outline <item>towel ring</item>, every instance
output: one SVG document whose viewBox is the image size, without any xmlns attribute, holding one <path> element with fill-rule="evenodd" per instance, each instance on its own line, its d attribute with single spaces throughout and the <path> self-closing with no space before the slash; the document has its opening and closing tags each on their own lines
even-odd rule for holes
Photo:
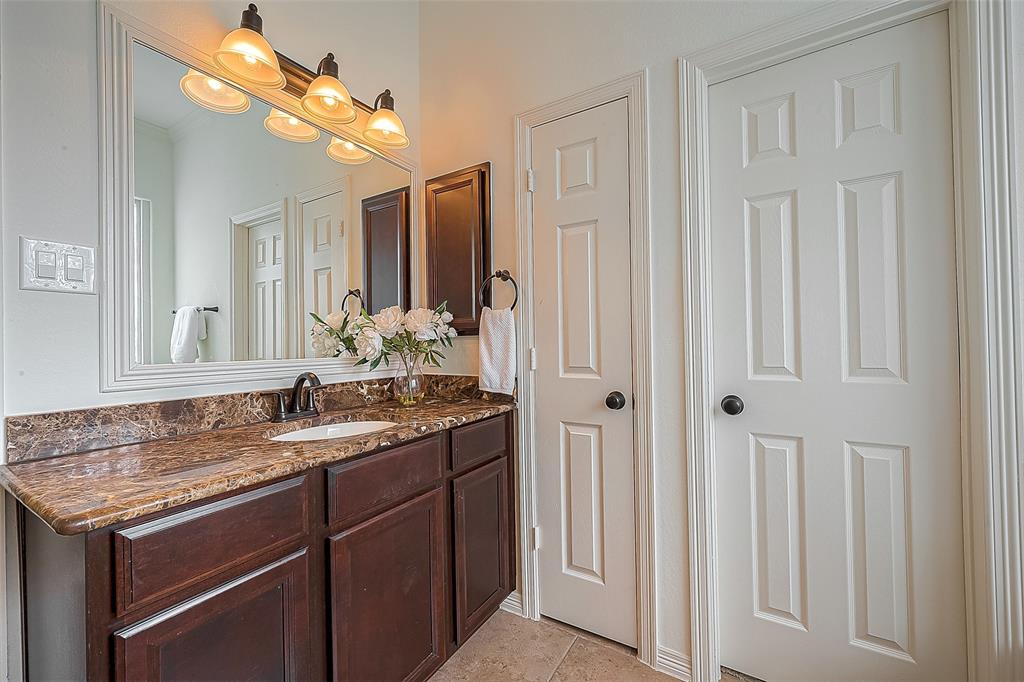
<svg viewBox="0 0 1024 682">
<path fill-rule="evenodd" d="M 342 300 L 340 308 L 342 312 L 344 312 L 347 301 L 350 297 L 357 297 L 360 303 L 360 314 L 365 308 L 365 301 L 361 293 L 360 289 L 349 289 L 346 295 Z"/>
<path fill-rule="evenodd" d="M 485 307 L 484 294 L 487 287 L 492 279 L 496 278 L 502 281 L 511 283 L 514 289 L 515 294 L 513 302 L 509 309 L 514 309 L 518 301 L 519 292 L 517 283 L 508 270 L 497 270 L 492 274 L 485 278 L 481 284 L 478 293 L 478 303 L 481 308 Z"/>
</svg>

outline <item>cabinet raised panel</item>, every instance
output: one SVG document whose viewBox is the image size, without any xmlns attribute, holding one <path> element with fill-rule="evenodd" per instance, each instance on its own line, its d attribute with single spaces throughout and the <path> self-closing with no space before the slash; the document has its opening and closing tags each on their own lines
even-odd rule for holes
<svg viewBox="0 0 1024 682">
<path fill-rule="evenodd" d="M 443 475 L 443 452 L 441 435 L 436 436 L 401 446 L 355 461 L 332 466 L 327 468 L 328 506 L 328 521 L 330 525 L 344 524 L 348 525 L 389 507 L 437 484 Z"/>
<path fill-rule="evenodd" d="M 268 485 L 261 488 L 114 532 L 116 576 L 115 595 L 118 615 L 194 584 L 207 577 L 227 572 L 257 555 L 300 541 L 308 532 L 307 490 L 304 476 Z"/>
<path fill-rule="evenodd" d="M 490 162 L 480 164 L 428 180 L 425 186 L 426 248 L 426 278 L 428 306 L 433 308 L 445 301 L 454 318 L 450 325 L 462 335 L 474 335 L 478 333 L 480 316 L 479 287 L 490 268 Z M 490 291 L 485 292 L 485 304 L 490 305 Z"/>
<path fill-rule="evenodd" d="M 461 645 L 498 607 L 511 590 L 509 550 L 509 519 L 507 469 L 507 460 L 502 458 L 453 480 L 452 487 L 454 502 L 454 535 L 456 618 L 456 641 Z"/>
<path fill-rule="evenodd" d="M 308 566 L 306 550 L 304 549 L 115 633 L 115 672 L 117 680 L 309 680 L 309 609 L 307 587 Z"/>
<path fill-rule="evenodd" d="M 364 295 L 366 311 L 376 313 L 386 307 L 397 305 L 407 310 L 410 306 L 409 237 L 409 186 L 362 200 L 363 238 Z"/>
<path fill-rule="evenodd" d="M 334 680 L 414 681 L 426 679 L 444 660 L 444 634 L 446 606 L 444 595 L 444 494 L 439 487 L 354 527 L 329 538 L 330 583 L 334 673 Z"/>
</svg>

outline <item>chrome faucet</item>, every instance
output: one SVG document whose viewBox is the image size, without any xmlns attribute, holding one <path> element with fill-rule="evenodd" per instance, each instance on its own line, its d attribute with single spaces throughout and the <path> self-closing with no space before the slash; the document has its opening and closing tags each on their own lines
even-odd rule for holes
<svg viewBox="0 0 1024 682">
<path fill-rule="evenodd" d="M 305 418 L 315 417 L 319 415 L 314 396 L 315 391 L 324 388 L 316 374 L 309 372 L 304 372 L 297 377 L 290 392 L 290 397 L 286 397 L 285 391 L 272 391 L 265 394 L 275 396 L 277 404 L 277 409 L 271 420 L 273 422 L 285 422 Z M 308 388 L 303 389 L 308 382 Z"/>
</svg>

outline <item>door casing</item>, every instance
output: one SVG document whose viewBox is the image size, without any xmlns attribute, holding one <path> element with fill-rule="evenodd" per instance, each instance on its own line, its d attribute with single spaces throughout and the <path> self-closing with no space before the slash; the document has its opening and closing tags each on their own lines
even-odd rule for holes
<svg viewBox="0 0 1024 682">
<path fill-rule="evenodd" d="M 502 607 L 537 621 L 540 617 L 539 569 L 534 530 L 537 526 L 534 415 L 534 374 L 530 363 L 535 331 L 532 303 L 533 280 L 532 202 L 528 175 L 531 156 L 531 128 L 622 98 L 627 99 L 630 189 L 630 267 L 632 364 L 634 436 L 634 496 L 635 502 L 638 660 L 654 667 L 657 658 L 656 623 L 654 459 L 652 447 L 653 419 L 651 400 L 651 269 L 648 173 L 647 72 L 642 70 L 516 116 L 515 194 L 518 247 L 517 277 L 524 293 L 519 300 L 518 310 L 519 442 L 518 462 L 519 548 L 520 589 L 508 597 Z"/>
<path fill-rule="evenodd" d="M 800 16 L 679 59 L 681 191 L 683 224 L 685 408 L 688 482 L 691 618 L 691 679 L 695 682 L 715 682 L 720 675 L 718 609 L 712 329 L 707 100 L 708 86 L 940 11 L 949 11 L 953 129 L 958 312 L 959 316 L 965 571 L 968 621 L 968 670 L 971 679 L 1015 679 L 1024 674 L 1024 653 L 1017 644 L 1024 613 L 1022 538 L 1022 498 L 1017 490 L 1024 425 L 1019 409 L 1024 399 L 1024 371 L 1014 357 L 1024 346 L 1016 302 L 1024 288 L 1024 272 L 1012 258 L 1021 245 L 1013 225 L 1014 179 L 1012 169 L 1013 102 L 1007 65 L 1012 62 L 1009 42 L 1010 2 L 962 2 L 947 0 L 881 0 L 869 8 L 833 2 Z"/>
</svg>

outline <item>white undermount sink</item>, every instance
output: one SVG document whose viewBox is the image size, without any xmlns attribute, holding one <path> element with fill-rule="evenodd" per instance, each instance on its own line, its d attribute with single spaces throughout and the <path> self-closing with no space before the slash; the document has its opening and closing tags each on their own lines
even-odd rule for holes
<svg viewBox="0 0 1024 682">
<path fill-rule="evenodd" d="M 396 426 L 395 422 L 381 421 L 360 421 L 353 422 L 323 425 L 285 433 L 272 437 L 272 441 L 287 442 L 314 441 L 354 436 L 382 430 Z"/>
</svg>

